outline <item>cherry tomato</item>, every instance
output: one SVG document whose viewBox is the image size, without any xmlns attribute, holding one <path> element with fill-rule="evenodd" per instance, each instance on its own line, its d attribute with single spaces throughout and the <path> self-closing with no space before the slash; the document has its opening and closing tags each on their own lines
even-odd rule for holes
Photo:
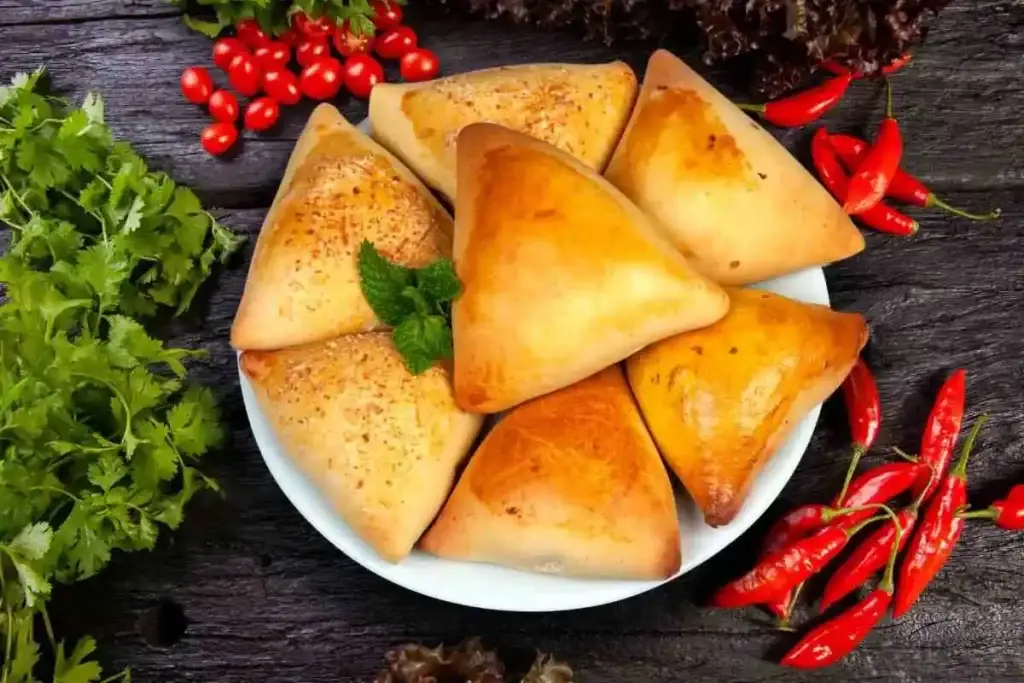
<svg viewBox="0 0 1024 683">
<path fill-rule="evenodd" d="M 234 145 L 238 138 L 238 129 L 231 123 L 219 122 L 215 122 L 206 127 L 202 132 L 201 137 L 201 143 L 205 151 L 214 156 L 219 156 L 223 154 Z"/>
<path fill-rule="evenodd" d="M 321 57 L 303 69 L 300 79 L 300 88 L 305 95 L 315 100 L 326 100 L 332 98 L 339 92 L 344 80 L 342 63 L 332 57 Z"/>
<path fill-rule="evenodd" d="M 385 59 L 399 59 L 409 52 L 417 47 L 418 41 L 415 32 L 407 26 L 401 26 L 389 29 L 382 34 L 376 42 L 376 52 Z"/>
<path fill-rule="evenodd" d="M 235 55 L 229 66 L 228 73 L 230 82 L 239 93 L 245 96 L 253 96 L 259 92 L 262 81 L 262 73 L 254 57 L 248 53 Z"/>
<path fill-rule="evenodd" d="M 403 18 L 403 12 L 401 6 L 392 2 L 383 2 L 379 0 L 373 0 L 370 4 L 373 14 L 372 21 L 379 30 L 384 30 L 396 27 L 400 24 Z"/>
<path fill-rule="evenodd" d="M 336 50 L 342 57 L 349 57 L 356 54 L 369 54 L 373 48 L 375 41 L 374 37 L 368 34 L 358 35 L 352 32 L 347 22 L 338 28 L 333 37 L 333 43 Z"/>
<path fill-rule="evenodd" d="M 302 96 L 299 86 L 299 81 L 295 74 L 284 68 L 268 69 L 264 74 L 263 87 L 264 92 L 280 104 L 287 105 L 293 105 L 299 102 Z"/>
<path fill-rule="evenodd" d="M 247 46 L 240 40 L 236 38 L 226 37 L 218 40 L 214 43 L 213 50 L 213 60 L 215 65 L 220 69 L 226 72 L 229 66 L 231 61 L 237 54 L 249 51 Z"/>
<path fill-rule="evenodd" d="M 434 52 L 423 48 L 417 48 L 405 54 L 400 60 L 400 73 L 403 80 L 413 82 L 433 79 L 438 75 L 440 67 L 438 58 Z"/>
<path fill-rule="evenodd" d="M 190 102 L 201 105 L 206 103 L 209 99 L 213 91 L 213 83 L 212 78 L 209 73 L 205 68 L 196 66 L 185 68 L 180 77 L 180 82 L 181 90 L 186 99 Z"/>
<path fill-rule="evenodd" d="M 296 61 L 303 67 L 308 66 L 321 57 L 330 57 L 330 48 L 326 40 L 320 39 L 312 39 L 306 38 L 301 41 L 296 48 L 295 53 Z"/>
<path fill-rule="evenodd" d="M 249 47 L 254 49 L 264 44 L 270 40 L 266 33 L 262 29 L 259 24 L 255 19 L 245 19 L 238 22 L 235 26 L 237 38 L 243 43 Z"/>
<path fill-rule="evenodd" d="M 264 131 L 270 128 L 277 122 L 280 114 L 279 104 L 274 100 L 269 97 L 261 97 L 250 102 L 246 109 L 244 119 L 244 124 L 247 129 L 255 131 Z"/>
<path fill-rule="evenodd" d="M 227 90 L 222 89 L 214 92 L 210 97 L 208 106 L 210 115 L 215 121 L 233 124 L 238 119 L 239 111 L 239 104 L 237 99 L 234 94 Z"/>
<path fill-rule="evenodd" d="M 303 12 L 296 12 L 292 18 L 292 24 L 299 33 L 309 38 L 326 40 L 335 28 L 335 22 L 325 15 L 313 19 Z"/>
<path fill-rule="evenodd" d="M 296 28 L 291 28 L 281 33 L 277 38 L 278 40 L 294 48 L 304 37 Z"/>
<path fill-rule="evenodd" d="M 279 41 L 271 41 L 266 44 L 259 47 L 253 53 L 260 66 L 264 69 L 287 66 L 291 59 L 291 49 L 286 43 Z"/>
<path fill-rule="evenodd" d="M 369 98 L 372 88 L 383 80 L 384 76 L 381 64 L 369 55 L 354 55 L 346 61 L 344 71 L 344 85 L 354 96 L 363 99 Z"/>
</svg>

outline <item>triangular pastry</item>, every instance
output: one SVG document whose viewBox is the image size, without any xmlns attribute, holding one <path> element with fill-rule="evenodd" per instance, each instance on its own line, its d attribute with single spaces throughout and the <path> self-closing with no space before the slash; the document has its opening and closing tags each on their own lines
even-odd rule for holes
<svg viewBox="0 0 1024 683">
<path fill-rule="evenodd" d="M 387 560 L 395 562 L 406 556 L 435 516 L 450 491 L 457 468 L 480 429 L 481 417 L 460 412 L 453 403 L 448 372 L 439 366 L 413 377 L 393 345 L 388 331 L 346 335 L 337 339 L 272 351 L 245 351 L 239 361 L 282 448 L 323 494 L 355 533 Z"/>
<path fill-rule="evenodd" d="M 595 65 L 553 64 L 533 64 L 495 68 L 460 74 L 422 83 L 395 84 L 381 83 L 372 90 L 369 108 L 374 137 L 396 154 L 430 185 L 454 201 L 456 194 L 456 136 L 463 126 L 477 122 L 492 122 L 537 137 L 575 156 L 586 165 L 599 171 L 605 166 L 626 123 L 636 94 L 636 76 L 622 61 Z"/>
<path fill-rule="evenodd" d="M 527 570 L 574 576 L 631 579 L 663 579 L 675 575 L 680 565 L 680 539 L 678 518 L 669 476 L 636 408 L 618 364 L 569 387 L 518 406 L 500 420 L 479 446 L 435 523 L 421 541 L 421 549 L 447 559 L 494 563 Z"/>
<path fill-rule="evenodd" d="M 393 156 L 345 120 L 333 106 L 324 103 L 314 110 L 294 149 L 277 194 L 257 240 L 244 291 L 231 332 L 231 344 L 238 349 L 273 349 L 374 329 L 381 326 L 362 294 L 355 258 L 363 239 L 369 239 L 387 259 L 415 268 L 451 254 L 452 219 L 426 187 Z"/>
<path fill-rule="evenodd" d="M 831 195 L 775 138 L 683 62 L 663 49 L 652 54 L 632 117 L 604 175 L 656 221 L 679 250 L 700 270 L 718 283 L 736 285 L 749 284 L 813 266 L 828 264 L 855 255 L 865 247 L 861 234 Z"/>
<path fill-rule="evenodd" d="M 493 124 L 473 124 L 463 129 L 458 141 L 460 190 L 456 205 L 455 266 L 464 288 L 453 307 L 455 401 L 465 410 L 493 413 L 573 383 L 627 357 L 647 344 L 683 331 L 708 325 L 725 315 L 729 298 L 722 289 L 696 272 L 625 197 L 600 176 L 564 152 L 528 136 Z"/>
<path fill-rule="evenodd" d="M 834 392 L 848 374 L 869 336 L 864 317 L 802 302 L 759 290 L 731 289 L 732 306 L 726 317 L 709 327 L 662 340 L 633 355 L 626 363 L 629 381 L 644 418 L 663 456 L 688 490 L 710 526 L 726 525 L 737 514 L 756 475 L 807 412 Z"/>
</svg>

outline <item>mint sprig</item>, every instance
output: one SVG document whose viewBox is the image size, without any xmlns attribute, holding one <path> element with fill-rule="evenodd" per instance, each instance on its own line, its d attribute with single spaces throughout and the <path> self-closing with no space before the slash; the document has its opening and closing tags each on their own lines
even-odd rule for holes
<svg viewBox="0 0 1024 683">
<path fill-rule="evenodd" d="M 441 259 L 421 268 L 410 268 L 388 261 L 369 240 L 363 240 L 357 259 L 361 289 L 371 308 L 380 320 L 393 328 L 392 337 L 396 348 L 402 356 L 409 371 L 415 375 L 425 372 L 439 360 L 452 358 L 453 352 L 451 328 L 451 303 L 463 290 L 450 259 Z"/>
</svg>

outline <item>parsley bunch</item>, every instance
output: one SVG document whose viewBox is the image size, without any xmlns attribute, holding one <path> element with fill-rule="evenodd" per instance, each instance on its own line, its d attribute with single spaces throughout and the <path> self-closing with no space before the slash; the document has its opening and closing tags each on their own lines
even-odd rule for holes
<svg viewBox="0 0 1024 683">
<path fill-rule="evenodd" d="M 300 11 L 315 19 L 326 15 L 340 24 L 346 21 L 355 35 L 373 35 L 375 28 L 372 22 L 374 11 L 368 0 L 196 0 L 197 6 L 210 8 L 214 14 L 214 20 L 205 20 L 186 14 L 185 21 L 188 26 L 212 38 L 217 37 L 224 29 L 234 26 L 239 20 L 254 18 L 269 35 L 279 35 L 288 29 L 290 15 Z M 180 6 L 185 6 L 188 0 L 171 0 Z M 404 6 L 406 0 L 387 0 Z"/>
<path fill-rule="evenodd" d="M 383 257 L 371 242 L 363 240 L 357 260 L 361 289 L 371 308 L 380 320 L 393 328 L 392 337 L 396 348 L 402 356 L 409 371 L 414 374 L 421 374 L 430 368 L 439 360 L 452 358 L 453 352 L 451 325 L 451 303 L 463 290 L 450 259 L 441 259 L 421 268 L 410 268 L 389 261 Z"/>
<path fill-rule="evenodd" d="M 184 505 L 197 491 L 217 485 L 194 468 L 196 459 L 221 439 L 211 392 L 185 384 L 184 361 L 198 353 L 167 346 L 151 337 L 134 316 L 185 310 L 213 267 L 236 249 L 240 241 L 202 209 L 196 196 L 161 173 L 151 172 L 127 144 L 115 141 L 103 118 L 103 101 L 90 95 L 79 109 L 41 92 L 42 71 L 16 77 L 9 88 L 0 88 L 0 223 L 9 227 L 10 243 L 0 263 L 6 298 L 0 306 L 0 663 L 2 683 L 33 683 L 40 653 L 34 634 L 34 618 L 41 612 L 54 655 L 54 683 L 91 683 L 100 679 L 100 665 L 86 659 L 96 644 L 86 637 L 68 654 L 56 641 L 44 608 L 53 583 L 79 581 L 100 572 L 114 552 L 152 549 L 161 527 L 179 526 Z"/>
</svg>

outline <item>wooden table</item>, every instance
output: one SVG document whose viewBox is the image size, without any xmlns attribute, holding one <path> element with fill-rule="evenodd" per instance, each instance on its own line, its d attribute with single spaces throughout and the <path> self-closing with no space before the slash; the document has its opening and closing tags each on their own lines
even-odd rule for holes
<svg viewBox="0 0 1024 683">
<path fill-rule="evenodd" d="M 58 593 L 52 608 L 62 634 L 95 633 L 104 661 L 112 667 L 132 666 L 135 680 L 264 683 L 371 681 L 387 648 L 404 641 L 453 642 L 466 635 L 481 635 L 514 662 L 528 661 L 535 646 L 572 661 L 585 683 L 721 682 L 767 680 L 1024 681 L 1024 536 L 972 523 L 951 561 L 909 616 L 883 626 L 845 664 L 812 676 L 784 670 L 771 662 L 794 638 L 777 632 L 755 611 L 719 612 L 698 606 L 714 584 L 746 567 L 766 526 L 781 510 L 797 502 L 826 499 L 838 487 L 847 460 L 847 432 L 840 400 L 829 401 L 804 460 L 775 507 L 736 544 L 683 579 L 624 603 L 572 613 L 544 615 L 491 613 L 436 602 L 385 582 L 346 559 L 304 521 L 275 486 L 255 447 L 239 397 L 235 360 L 226 340 L 252 247 L 208 288 L 192 316 L 168 331 L 175 344 L 206 347 L 213 355 L 192 374 L 218 389 L 232 434 L 227 449 L 208 458 L 207 469 L 222 482 L 227 497 L 205 496 L 190 507 L 184 527 L 152 553 L 118 557 L 99 577 Z M 891 443 L 915 450 L 931 397 L 947 371 L 961 365 L 969 370 L 969 419 L 984 411 L 993 415 L 970 469 L 972 499 L 981 506 L 1024 476 L 1024 282 L 1024 6 L 1018 1 L 962 0 L 946 10 L 914 65 L 895 79 L 898 111 L 907 141 L 906 167 L 918 173 L 951 202 L 980 209 L 999 204 L 1005 217 L 995 224 L 975 224 L 921 211 L 922 233 L 910 240 L 871 234 L 867 252 L 826 271 L 836 308 L 864 312 L 873 330 L 866 356 L 878 374 L 886 415 L 876 461 Z M 210 40 L 186 29 L 174 7 L 163 0 L 0 0 L 0 77 L 47 64 L 58 88 L 78 100 L 90 89 L 104 94 L 111 126 L 161 169 L 194 188 L 235 229 L 255 236 L 309 107 L 291 110 L 279 136 L 247 139 L 241 156 L 226 164 L 202 153 L 198 141 L 205 115 L 181 99 L 176 82 L 184 65 L 209 63 Z M 626 60 L 641 74 L 651 44 L 609 48 L 565 35 L 459 18 L 426 16 L 414 6 L 412 22 L 449 72 L 516 62 Z M 868 133 L 882 110 L 881 87 L 864 84 L 827 121 L 832 128 Z M 805 159 L 811 130 L 778 131 L 790 148 Z M 743 97 L 725 70 L 711 76 L 728 94 Z M 344 113 L 355 122 L 366 114 L 363 102 L 343 101 Z M 697 65 L 693 50 L 666 42 Z"/>
</svg>

